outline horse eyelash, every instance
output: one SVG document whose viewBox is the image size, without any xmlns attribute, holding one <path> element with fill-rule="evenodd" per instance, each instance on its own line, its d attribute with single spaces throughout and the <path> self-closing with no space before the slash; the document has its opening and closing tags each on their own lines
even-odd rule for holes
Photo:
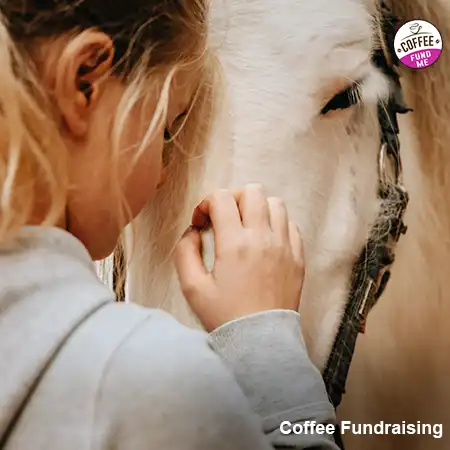
<svg viewBox="0 0 450 450">
<path fill-rule="evenodd" d="M 361 81 L 354 82 L 354 84 L 335 95 L 321 110 L 320 115 L 325 115 L 330 111 L 342 109 L 347 109 L 351 107 L 360 103 L 362 98 L 362 94 Z"/>
</svg>

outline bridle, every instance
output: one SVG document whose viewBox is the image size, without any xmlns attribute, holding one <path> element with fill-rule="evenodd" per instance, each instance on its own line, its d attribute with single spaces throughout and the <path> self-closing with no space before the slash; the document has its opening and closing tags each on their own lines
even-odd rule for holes
<svg viewBox="0 0 450 450">
<path fill-rule="evenodd" d="M 403 114 L 412 110 L 404 105 L 399 76 L 396 68 L 399 64 L 393 46 L 398 19 L 392 15 L 383 1 L 381 7 L 380 30 L 382 37 L 381 47 L 374 52 L 372 59 L 374 64 L 384 73 L 391 83 L 391 92 L 387 103 L 378 103 L 378 119 L 380 127 L 380 145 L 378 167 L 379 182 L 378 193 L 380 208 L 378 218 L 364 247 L 354 266 L 347 304 L 328 360 L 322 374 L 330 400 L 336 409 L 340 404 L 345 390 L 346 381 L 353 356 L 358 335 L 365 332 L 365 325 L 368 314 L 383 293 L 390 276 L 390 268 L 394 261 L 396 246 L 400 237 L 406 230 L 403 219 L 408 203 L 408 194 L 402 183 L 402 167 L 398 137 L 399 129 L 396 114 Z M 344 448 L 339 431 L 334 436 L 340 448 Z"/>
<path fill-rule="evenodd" d="M 402 183 L 402 168 L 398 135 L 399 131 L 397 119 L 397 114 L 403 114 L 412 110 L 404 105 L 399 75 L 396 68 L 399 64 L 393 48 L 394 37 L 398 20 L 391 13 L 382 1 L 380 23 L 381 46 L 373 52 L 372 62 L 385 74 L 391 84 L 391 92 L 387 102 L 378 102 L 378 118 L 380 129 L 380 148 L 378 158 L 378 173 L 379 177 L 378 196 L 381 204 L 378 218 L 364 247 L 354 266 L 347 304 L 328 360 L 322 374 L 330 400 L 336 409 L 340 405 L 359 333 L 364 333 L 367 316 L 383 292 L 390 277 L 390 268 L 394 262 L 395 250 L 399 237 L 407 231 L 403 219 L 408 202 L 408 194 Z M 124 257 L 123 252 L 120 248 L 115 254 L 113 278 L 113 288 L 116 284 L 117 266 L 123 265 Z M 340 448 L 344 448 L 338 428 L 335 438 Z M 119 301 L 124 301 L 124 290 L 118 296 Z"/>
</svg>

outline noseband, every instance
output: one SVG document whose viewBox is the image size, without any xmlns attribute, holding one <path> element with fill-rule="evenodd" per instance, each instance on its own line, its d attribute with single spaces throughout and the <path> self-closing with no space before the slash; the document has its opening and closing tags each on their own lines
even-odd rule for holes
<svg viewBox="0 0 450 450">
<path fill-rule="evenodd" d="M 383 1 L 381 5 L 382 13 L 381 20 L 382 46 L 374 52 L 372 59 L 374 65 L 380 69 L 389 80 L 391 89 L 387 102 L 378 102 L 378 118 L 380 130 L 380 147 L 378 161 L 378 174 L 379 178 L 378 195 L 380 206 L 378 218 L 364 247 L 354 266 L 347 304 L 331 352 L 323 373 L 323 377 L 329 397 L 335 408 L 340 406 L 358 335 L 364 333 L 367 316 L 383 292 L 390 277 L 390 268 L 394 261 L 395 249 L 400 236 L 407 231 L 403 219 L 408 202 L 408 194 L 402 183 L 402 168 L 398 136 L 399 130 L 396 114 L 408 113 L 411 109 L 405 106 L 397 68 L 399 64 L 393 46 L 398 19 L 392 15 Z M 340 434 L 336 433 L 335 438 L 340 448 L 344 448 Z"/>
</svg>

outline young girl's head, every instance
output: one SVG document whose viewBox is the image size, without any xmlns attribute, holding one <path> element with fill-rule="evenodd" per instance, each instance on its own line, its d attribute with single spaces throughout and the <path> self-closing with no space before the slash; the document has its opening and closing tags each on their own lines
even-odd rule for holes
<svg viewBox="0 0 450 450">
<path fill-rule="evenodd" d="M 61 226 L 67 229 L 84 243 L 95 260 L 110 254 L 124 225 L 138 214 L 164 180 L 164 165 L 169 163 L 179 129 L 198 103 L 207 104 L 199 99 L 208 71 L 205 57 L 206 11 L 202 0 L 0 0 L 2 22 L 0 35 L 0 243 L 12 238 L 21 226 L 28 224 Z"/>
</svg>

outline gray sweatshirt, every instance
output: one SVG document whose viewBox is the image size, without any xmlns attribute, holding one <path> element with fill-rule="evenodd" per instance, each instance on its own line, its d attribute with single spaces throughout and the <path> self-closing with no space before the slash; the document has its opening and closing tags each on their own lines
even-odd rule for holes
<svg viewBox="0 0 450 450">
<path fill-rule="evenodd" d="M 242 450 L 298 449 L 337 450 L 332 437 L 311 427 L 299 434 L 280 432 L 280 424 L 288 431 L 292 425 L 312 421 L 326 425 L 335 423 L 334 411 L 328 400 L 320 374 L 308 359 L 296 312 L 274 311 L 257 314 L 225 324 L 211 334 L 186 328 L 165 312 L 129 304 L 116 304 L 112 293 L 97 277 L 94 265 L 82 244 L 67 232 L 55 228 L 25 227 L 14 244 L 0 248 L 0 447 L 6 450 Z"/>
</svg>

